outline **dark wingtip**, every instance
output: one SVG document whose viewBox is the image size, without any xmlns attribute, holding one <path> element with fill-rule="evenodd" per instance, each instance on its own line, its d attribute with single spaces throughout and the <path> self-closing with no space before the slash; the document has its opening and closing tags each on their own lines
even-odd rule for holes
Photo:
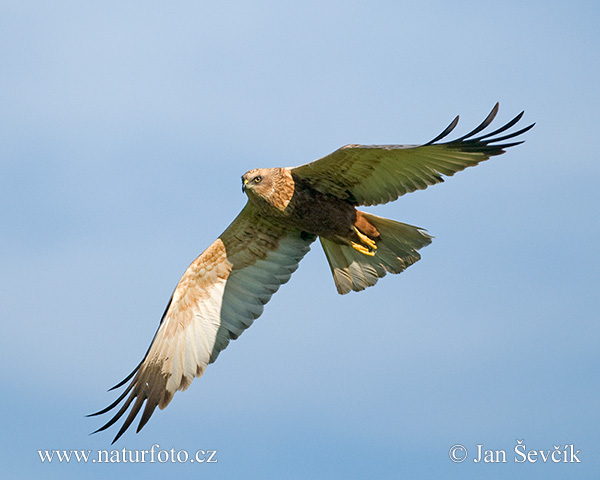
<svg viewBox="0 0 600 480">
<path fill-rule="evenodd" d="M 112 445 L 120 438 L 130 425 L 140 408 L 139 393 L 135 391 L 137 376 L 145 359 L 146 359 L 160 327 L 164 320 L 172 302 L 172 297 L 171 297 L 161 318 L 161 321 L 152 341 L 142 360 L 128 376 L 120 382 L 108 390 L 109 392 L 121 387 L 129 381 L 131 381 L 125 389 L 115 401 L 107 407 L 97 412 L 85 416 L 90 417 L 104 414 L 115 408 L 125 399 L 124 403 L 121 407 L 108 422 L 98 429 L 90 434 L 94 434 L 105 430 L 117 422 L 125 413 L 134 399 L 138 398 L 130 415 L 126 420 L 123 426 L 114 439 Z M 129 396 L 126 400 L 127 394 Z"/>
<path fill-rule="evenodd" d="M 133 386 L 134 385 L 130 385 L 127 389 L 123 391 L 121 395 L 111 404 L 105 408 L 97 412 L 86 415 L 87 417 L 91 417 L 101 415 L 108 412 L 109 411 L 116 407 L 125 397 L 131 390 Z"/>
<path fill-rule="evenodd" d="M 459 121 L 459 115 L 457 115 L 454 119 L 440 134 L 430 141 L 423 145 L 430 145 L 444 138 L 452 132 L 456 127 Z"/>
<path fill-rule="evenodd" d="M 119 431 L 113 440 L 111 445 L 115 443 L 125 432 L 131 425 L 137 416 L 143 404 L 146 399 L 147 398 L 143 396 L 138 396 L 129 414 L 122 425 Z M 116 421 L 120 416 L 120 415 L 114 419 Z M 126 405 L 129 407 L 129 404 Z"/>
<path fill-rule="evenodd" d="M 117 441 L 124 433 L 125 430 L 121 429 L 123 431 L 119 431 L 119 432 L 112 441 L 111 444 L 112 445 L 114 445 Z"/>
<path fill-rule="evenodd" d="M 525 112 L 521 112 L 511 120 L 494 131 L 478 136 L 474 136 L 483 131 L 491 124 L 498 112 L 499 108 L 499 102 L 497 102 L 491 111 L 481 124 L 467 134 L 454 140 L 449 141 L 437 144 L 466 151 L 485 153 L 488 157 L 504 153 L 505 149 L 523 143 L 524 139 L 505 143 L 500 143 L 511 139 L 515 139 L 535 126 L 535 122 L 519 130 L 500 136 L 497 135 L 505 132 L 510 129 L 521 120 Z M 428 145 L 434 142 L 430 142 Z"/>
<path fill-rule="evenodd" d="M 474 129 L 465 135 L 455 140 L 456 142 L 460 142 L 474 136 L 475 135 L 483 130 L 488 127 L 497 115 L 499 108 L 499 101 L 494 106 L 491 111 L 485 119 Z"/>
<path fill-rule="evenodd" d="M 487 143 L 494 143 L 503 141 L 512 138 L 514 138 L 523 134 L 530 130 L 536 124 L 534 123 L 532 124 L 527 126 L 515 132 L 499 137 L 486 140 Z M 477 139 L 481 141 L 481 138 Z"/>
<path fill-rule="evenodd" d="M 122 386 L 126 383 L 134 376 L 141 366 L 143 362 L 143 359 L 129 375 L 120 382 L 109 389 L 108 388 L 108 392 L 112 391 Z"/>
</svg>

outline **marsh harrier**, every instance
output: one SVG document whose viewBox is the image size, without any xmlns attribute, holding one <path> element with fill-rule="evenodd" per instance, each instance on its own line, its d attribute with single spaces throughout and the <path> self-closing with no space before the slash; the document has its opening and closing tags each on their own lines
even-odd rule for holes
<svg viewBox="0 0 600 480">
<path fill-rule="evenodd" d="M 249 201 L 228 228 L 187 269 L 176 287 L 149 348 L 141 362 L 130 375 L 113 388 L 117 388 L 129 383 L 124 392 L 108 407 L 92 415 L 104 414 L 124 402 L 112 419 L 97 431 L 105 430 L 129 412 L 113 443 L 124 433 L 144 406 L 137 432 L 147 423 L 157 406 L 165 409 L 177 390 L 185 390 L 221 352 L 262 314 L 264 306 L 281 285 L 287 282 L 314 241 L 319 238 L 332 272 L 337 291 L 342 294 L 372 286 L 387 273 L 399 273 L 420 259 L 418 250 L 430 243 L 433 238 L 420 228 L 357 210 L 358 206 L 381 204 L 395 200 L 400 196 L 442 182 L 443 178 L 502 153 L 506 149 L 523 142 L 514 140 L 534 125 L 506 134 L 523 116 L 523 112 L 497 130 L 477 136 L 492 122 L 498 111 L 498 103 L 485 120 L 471 132 L 452 141 L 441 142 L 457 125 L 458 117 L 437 137 L 424 145 L 347 145 L 314 162 L 292 168 L 265 168 L 250 170 L 242 176 L 243 189 Z"/>
</svg>

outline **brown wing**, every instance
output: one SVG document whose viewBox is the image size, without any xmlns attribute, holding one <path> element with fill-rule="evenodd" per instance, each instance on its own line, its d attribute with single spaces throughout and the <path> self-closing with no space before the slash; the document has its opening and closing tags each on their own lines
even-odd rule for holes
<svg viewBox="0 0 600 480">
<path fill-rule="evenodd" d="M 449 176 L 470 166 L 474 166 L 492 156 L 504 153 L 505 149 L 524 142 L 511 140 L 532 128 L 534 124 L 517 131 L 502 136 L 498 136 L 512 127 L 520 120 L 524 113 L 522 112 L 504 126 L 492 132 L 478 137 L 473 137 L 488 127 L 498 112 L 499 104 L 496 104 L 490 114 L 479 126 L 469 133 L 455 140 L 443 143 L 436 143 L 453 131 L 458 122 L 458 116 L 438 137 L 423 145 L 347 145 L 314 162 L 290 169 L 292 174 L 309 182 L 315 189 L 349 201 L 358 205 L 375 205 L 392 201 L 405 194 L 443 181 L 442 175 Z"/>
<path fill-rule="evenodd" d="M 177 390 L 185 390 L 195 377 L 200 377 L 209 363 L 213 362 L 231 339 L 235 339 L 262 314 L 263 307 L 282 284 L 287 282 L 303 257 L 309 250 L 314 237 L 267 222 L 260 217 L 249 203 L 219 238 L 190 265 L 177 285 L 154 338 L 143 360 L 129 376 L 113 388 L 118 388 L 131 380 L 126 389 L 114 403 L 93 415 L 105 414 L 126 399 L 120 409 L 111 420 L 95 432 L 105 430 L 116 422 L 132 407 L 113 443 L 126 431 L 146 403 L 137 431 L 145 425 L 158 405 L 162 410 L 168 405 Z"/>
</svg>

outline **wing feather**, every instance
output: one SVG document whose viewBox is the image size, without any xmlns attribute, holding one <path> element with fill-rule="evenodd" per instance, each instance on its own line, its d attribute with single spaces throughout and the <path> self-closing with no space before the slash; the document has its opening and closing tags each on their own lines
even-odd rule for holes
<svg viewBox="0 0 600 480">
<path fill-rule="evenodd" d="M 436 143 L 449 135 L 455 128 L 458 122 L 458 117 L 439 135 L 429 142 L 422 145 L 347 145 L 316 161 L 290 169 L 292 175 L 307 182 L 315 189 L 359 205 L 375 205 L 395 200 L 400 196 L 444 181 L 442 176 L 451 176 L 460 171 L 484 161 L 493 156 L 503 154 L 507 148 L 523 143 L 519 141 L 502 143 L 520 136 L 532 128 L 533 124 L 514 132 L 499 136 L 498 135 L 507 131 L 520 121 L 524 113 L 522 112 L 506 124 L 490 133 L 475 137 L 489 127 L 498 112 L 499 107 L 497 103 L 485 120 L 467 134 L 454 140 L 441 143 Z"/>
<path fill-rule="evenodd" d="M 137 430 L 141 430 L 157 407 L 165 408 L 177 390 L 184 390 L 191 384 L 193 379 L 202 375 L 207 367 L 228 344 L 230 340 L 235 339 L 262 314 L 264 306 L 283 283 L 288 281 L 315 238 L 298 231 L 266 222 L 248 203 L 227 230 L 201 255 L 187 269 L 177 286 L 153 340 L 143 360 L 131 374 L 114 388 L 130 382 L 119 398 L 108 407 L 91 415 L 105 414 L 125 401 L 115 415 L 96 432 L 102 431 L 113 425 L 130 410 L 113 443 L 129 428 L 146 402 Z"/>
</svg>

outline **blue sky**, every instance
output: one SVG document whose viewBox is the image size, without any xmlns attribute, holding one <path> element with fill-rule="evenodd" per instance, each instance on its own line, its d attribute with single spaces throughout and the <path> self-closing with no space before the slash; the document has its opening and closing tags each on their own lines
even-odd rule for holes
<svg viewBox="0 0 600 480">
<path fill-rule="evenodd" d="M 596 2 L 292 2 L 5 2 L 0 5 L 0 219 L 2 226 L 0 301 L 4 331 L 0 337 L 2 394 L 0 462 L 3 478 L 92 478 L 177 475 L 210 478 L 591 478 L 600 467 L 598 273 L 598 161 L 595 144 L 599 127 L 600 8 Z M 501 104 L 499 123 L 526 109 L 525 122 L 537 122 L 525 144 L 434 187 L 368 211 L 426 228 L 435 238 L 418 264 L 362 293 L 338 296 L 320 245 L 315 244 L 292 278 L 272 299 L 261 318 L 220 356 L 203 377 L 156 415 L 138 436 L 129 431 L 115 447 L 133 449 L 218 450 L 218 464 L 41 464 L 37 449 L 107 450 L 115 432 L 88 436 L 102 421 L 83 417 L 116 398 L 105 391 L 128 374 L 144 354 L 174 286 L 189 263 L 221 233 L 245 203 L 239 176 L 253 167 L 292 166 L 316 159 L 347 143 L 421 143 L 432 139 L 459 113 L 461 134 L 479 123 L 498 100 Z M 515 440 L 524 439 L 528 450 L 548 450 L 571 443 L 580 451 L 581 464 L 513 463 Z M 476 464 L 471 459 L 477 445 L 507 452 L 507 464 Z M 463 444 L 471 454 L 464 463 L 452 464 L 447 453 L 453 444 Z"/>
</svg>

